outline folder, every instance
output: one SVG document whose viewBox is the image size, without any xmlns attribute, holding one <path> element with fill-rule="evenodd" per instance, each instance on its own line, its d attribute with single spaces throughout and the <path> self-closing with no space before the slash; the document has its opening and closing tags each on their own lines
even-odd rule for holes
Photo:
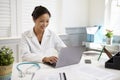
<svg viewBox="0 0 120 80">
<path fill-rule="evenodd" d="M 120 70 L 120 52 L 119 52 L 116 54 L 111 58 L 107 61 L 105 63 L 105 68 L 117 69 Z"/>
</svg>

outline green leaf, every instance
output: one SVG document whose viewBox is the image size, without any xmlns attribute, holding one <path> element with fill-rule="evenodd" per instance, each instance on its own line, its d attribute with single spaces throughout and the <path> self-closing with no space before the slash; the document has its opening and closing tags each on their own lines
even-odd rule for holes
<svg viewBox="0 0 120 80">
<path fill-rule="evenodd" d="M 8 65 L 13 63 L 14 61 L 13 53 L 12 49 L 8 48 L 10 47 L 2 46 L 4 47 L 0 48 L 0 66 Z"/>
</svg>

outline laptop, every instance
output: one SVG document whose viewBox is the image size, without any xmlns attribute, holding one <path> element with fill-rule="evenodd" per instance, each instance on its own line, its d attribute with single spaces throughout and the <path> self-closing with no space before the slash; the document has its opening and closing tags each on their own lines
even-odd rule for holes
<svg viewBox="0 0 120 80">
<path fill-rule="evenodd" d="M 55 68 L 57 68 L 71 65 L 76 64 L 78 64 L 80 61 L 82 56 L 83 50 L 83 48 L 79 47 L 64 47 L 66 48 L 62 48 L 59 53 L 58 57 L 58 61 L 57 62 L 52 64 L 50 63 L 44 63 L 51 66 Z"/>
</svg>

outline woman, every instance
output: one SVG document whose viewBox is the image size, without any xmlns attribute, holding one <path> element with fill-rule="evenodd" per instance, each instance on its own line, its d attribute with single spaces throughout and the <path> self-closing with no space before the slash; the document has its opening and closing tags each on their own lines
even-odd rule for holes
<svg viewBox="0 0 120 80">
<path fill-rule="evenodd" d="M 67 47 L 66 46 L 60 38 L 54 33 L 48 29 L 47 30 L 47 26 L 48 26 L 51 15 L 47 8 L 46 8 L 42 6 L 39 6 L 35 7 L 35 8 L 32 14 L 33 20 L 35 24 L 32 30 L 28 31 L 27 30 L 24 34 L 23 32 L 21 43 L 21 48 L 22 52 L 23 56 L 22 54 L 22 59 L 25 61 L 43 62 L 48 62 L 53 63 L 57 62 L 58 57 L 57 59 L 57 57 L 52 55 L 52 50 L 55 49 L 58 51 L 63 47 Z"/>
</svg>

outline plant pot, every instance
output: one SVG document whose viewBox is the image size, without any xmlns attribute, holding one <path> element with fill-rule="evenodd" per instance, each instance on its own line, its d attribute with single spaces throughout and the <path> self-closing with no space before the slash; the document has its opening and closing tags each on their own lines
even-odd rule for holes
<svg viewBox="0 0 120 80">
<path fill-rule="evenodd" d="M 106 44 L 111 45 L 112 45 L 112 42 L 113 38 L 106 38 Z"/>
<path fill-rule="evenodd" d="M 0 80 L 11 80 L 11 78 L 12 68 L 13 64 L 6 66 L 0 66 Z"/>
</svg>

